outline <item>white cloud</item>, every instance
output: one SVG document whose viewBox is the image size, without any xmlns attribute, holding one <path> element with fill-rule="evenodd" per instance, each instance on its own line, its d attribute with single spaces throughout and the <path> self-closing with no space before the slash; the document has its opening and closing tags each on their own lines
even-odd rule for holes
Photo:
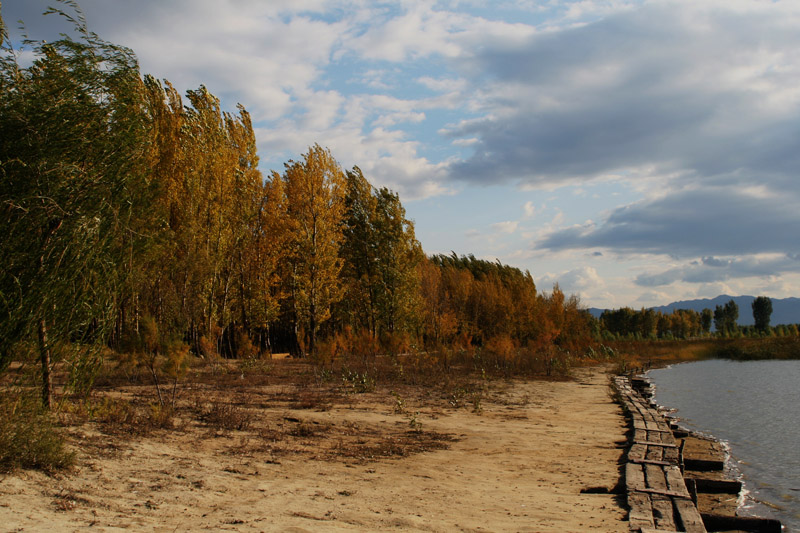
<svg viewBox="0 0 800 533">
<path fill-rule="evenodd" d="M 442 78 L 437 79 L 428 76 L 424 76 L 417 79 L 418 83 L 434 91 L 448 93 L 460 92 L 467 88 L 467 83 L 465 79 Z"/>
<path fill-rule="evenodd" d="M 519 222 L 517 221 L 505 221 L 491 224 L 491 227 L 494 232 L 509 234 L 514 233 L 517 229 Z"/>
<path fill-rule="evenodd" d="M 529 218 L 533 217 L 536 213 L 536 209 L 532 201 L 528 201 L 523 205 L 523 209 L 525 218 Z"/>
</svg>

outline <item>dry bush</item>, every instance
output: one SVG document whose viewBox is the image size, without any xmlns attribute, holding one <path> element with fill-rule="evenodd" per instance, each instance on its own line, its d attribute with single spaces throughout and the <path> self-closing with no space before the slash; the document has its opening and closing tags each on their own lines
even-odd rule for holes
<svg viewBox="0 0 800 533">
<path fill-rule="evenodd" d="M 341 333 L 338 333 L 325 339 L 318 341 L 316 349 L 317 353 L 313 355 L 315 363 L 323 367 L 331 366 L 335 360 L 339 358 L 347 349 L 347 340 L 345 335 Z"/>
<path fill-rule="evenodd" d="M 244 379 L 244 376 L 253 376 L 257 377 L 267 374 L 271 371 L 272 367 L 269 359 L 256 356 L 251 358 L 243 359 L 239 360 L 236 366 L 240 374 L 240 378 Z M 257 384 L 257 381 L 248 380 L 248 383 L 253 384 Z"/>
<path fill-rule="evenodd" d="M 103 397 L 93 402 L 87 402 L 86 407 L 89 417 L 97 423 L 105 433 L 118 435 L 123 434 L 142 436 L 150 434 L 153 430 L 175 430 L 175 412 L 171 405 L 148 402 L 143 404 L 117 398 Z"/>
<path fill-rule="evenodd" d="M 201 355 L 208 360 L 216 360 L 219 356 L 217 349 L 216 341 L 211 339 L 207 336 L 203 335 L 199 339 L 198 343 Z"/>
<path fill-rule="evenodd" d="M 333 401 L 334 396 L 330 393 L 316 390 L 303 390 L 298 393 L 297 397 L 288 405 L 292 409 L 303 409 L 308 410 L 313 409 L 319 411 L 327 411 L 331 409 L 333 405 Z"/>
<path fill-rule="evenodd" d="M 370 360 L 374 360 L 381 348 L 378 338 L 365 328 L 355 333 L 351 334 L 345 336 L 345 342 L 348 349 L 348 353 L 357 358 L 359 358 L 365 363 Z"/>
<path fill-rule="evenodd" d="M 253 414 L 245 408 L 234 403 L 232 399 L 228 399 L 222 400 L 218 399 L 205 406 L 201 406 L 199 418 L 207 426 L 212 429 L 224 431 L 242 431 L 248 429 L 253 421 Z"/>
<path fill-rule="evenodd" d="M 356 393 L 360 394 L 374 391 L 376 387 L 375 377 L 365 370 L 364 372 L 355 371 L 348 369 L 343 369 L 342 376 L 342 382 L 346 393 Z"/>
<path fill-rule="evenodd" d="M 330 456 L 352 459 L 362 462 L 370 462 L 386 458 L 397 457 L 405 457 L 415 454 L 434 450 L 447 449 L 450 442 L 457 440 L 450 435 L 427 431 L 411 430 L 400 434 L 385 434 L 377 436 L 369 436 L 373 438 L 340 439 L 334 447 L 329 451 Z"/>
<path fill-rule="evenodd" d="M 0 399 L 0 471 L 11 471 L 17 468 L 39 469 L 50 473 L 70 467 L 74 462 L 74 454 L 66 448 L 64 440 L 55 428 L 51 414 L 42 409 L 38 398 L 16 393 L 5 389 Z"/>
<path fill-rule="evenodd" d="M 325 424 L 321 424 L 314 422 L 298 421 L 288 432 L 289 435 L 299 438 L 308 438 L 319 437 L 326 433 L 330 430 L 330 426 Z"/>
<path fill-rule="evenodd" d="M 240 359 L 260 359 L 260 353 L 257 346 L 255 346 L 246 331 L 238 330 L 236 334 L 236 345 L 237 349 L 236 356 Z"/>
<path fill-rule="evenodd" d="M 413 340 L 410 333 L 403 331 L 399 332 L 387 332 L 382 335 L 380 341 L 381 345 L 388 354 L 394 356 L 408 353 L 412 351 L 413 345 Z"/>
<path fill-rule="evenodd" d="M 504 334 L 492 337 L 487 341 L 484 347 L 485 351 L 499 360 L 503 362 L 512 362 L 516 354 L 516 347 L 514 342 L 510 336 Z"/>
</svg>

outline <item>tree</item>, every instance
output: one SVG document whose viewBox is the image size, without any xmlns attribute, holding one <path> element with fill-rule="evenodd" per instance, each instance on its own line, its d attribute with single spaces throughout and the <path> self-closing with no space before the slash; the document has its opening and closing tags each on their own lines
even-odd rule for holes
<svg viewBox="0 0 800 533">
<path fill-rule="evenodd" d="M 140 266 L 140 279 L 130 298 L 156 320 L 160 332 L 188 339 L 198 354 L 222 349 L 227 355 L 236 352 L 236 337 L 249 326 L 254 294 L 249 285 L 258 283 L 258 301 L 265 304 L 264 279 L 274 280 L 271 260 L 259 266 L 251 263 L 266 260 L 264 253 L 265 209 L 271 186 L 265 185 L 259 170 L 254 134 L 249 114 L 241 105 L 236 115 L 221 111 L 219 100 L 204 87 L 186 93 L 191 106 L 184 106 L 181 97 L 170 84 L 146 76 L 147 112 L 152 124 L 152 139 L 149 161 L 157 194 L 146 217 L 150 223 L 143 232 L 152 236 L 147 261 Z M 270 199 L 269 209 L 276 208 Z"/>
<path fill-rule="evenodd" d="M 752 310 L 755 323 L 755 328 L 760 331 L 765 331 L 769 328 L 771 315 L 773 310 L 771 299 L 764 296 L 758 296 L 752 303 Z"/>
<path fill-rule="evenodd" d="M 730 335 L 736 331 L 738 327 L 737 323 L 739 311 L 738 306 L 733 299 L 732 299 L 723 306 L 716 306 L 714 312 L 714 322 L 717 332 L 721 335 Z"/>
<path fill-rule="evenodd" d="M 89 348 L 101 344 L 112 321 L 115 296 L 121 283 L 123 254 L 137 236 L 129 231 L 133 212 L 141 206 L 143 190 L 147 190 L 145 160 L 146 118 L 143 113 L 142 84 L 136 59 L 131 50 L 108 43 L 89 31 L 79 12 L 74 16 L 59 10 L 49 9 L 74 24 L 77 41 L 66 35 L 54 42 L 27 41 L 36 60 L 27 68 L 17 65 L 15 52 L 5 45 L 0 51 L 0 227 L 4 228 L 0 246 L 0 363 L 8 360 L 12 347 L 19 343 L 38 344 L 41 362 L 43 404 L 50 407 L 52 394 L 50 371 L 55 346 L 70 348 L 73 379 L 98 365 L 97 353 Z"/>
<path fill-rule="evenodd" d="M 415 237 L 413 223 L 406 219 L 404 209 L 397 194 L 385 188 L 377 190 L 369 184 L 359 168 L 355 167 L 352 171 L 347 171 L 346 180 L 345 211 L 343 233 L 344 239 L 340 252 L 343 262 L 342 275 L 348 295 L 342 302 L 341 306 L 350 323 L 357 327 L 365 327 L 375 336 L 408 329 L 415 318 L 417 299 L 417 266 L 423 257 L 421 246 Z"/>
<path fill-rule="evenodd" d="M 378 293 L 380 289 L 379 280 L 377 250 L 377 230 L 375 226 L 377 203 L 371 186 L 357 166 L 346 174 L 345 208 L 343 230 L 343 241 L 340 252 L 343 263 L 342 276 L 347 296 L 342 300 L 340 313 L 344 321 L 357 328 L 367 328 L 375 337 L 378 327 Z"/>
<path fill-rule="evenodd" d="M 711 326 L 713 318 L 713 313 L 710 309 L 706 308 L 701 311 L 701 325 L 703 333 L 709 333 Z"/>
<path fill-rule="evenodd" d="M 289 281 L 296 331 L 300 325 L 305 327 L 308 352 L 315 355 L 317 335 L 320 325 L 330 317 L 330 307 L 341 298 L 342 293 L 339 281 L 339 275 L 342 265 L 339 255 L 339 248 L 342 241 L 342 221 L 344 213 L 344 174 L 328 149 L 315 145 L 303 156 L 303 161 L 287 163 L 283 179 L 285 185 L 289 228 L 290 266 Z"/>
</svg>

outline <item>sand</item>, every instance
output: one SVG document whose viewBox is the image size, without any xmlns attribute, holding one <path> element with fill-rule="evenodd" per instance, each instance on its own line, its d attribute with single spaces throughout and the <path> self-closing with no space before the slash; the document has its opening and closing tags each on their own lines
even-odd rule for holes
<svg viewBox="0 0 800 533">
<path fill-rule="evenodd" d="M 146 435 L 122 438 L 106 435 L 91 422 L 69 429 L 79 458 L 75 470 L 51 478 L 39 472 L 21 471 L 0 478 L 0 531 L 290 531 L 522 531 L 541 532 L 628 531 L 622 499 L 611 494 L 580 492 L 587 488 L 614 489 L 620 475 L 618 462 L 624 450 L 625 430 L 623 413 L 608 395 L 608 375 L 600 368 L 575 370 L 575 380 L 563 382 L 515 381 L 495 385 L 478 403 L 452 401 L 452 408 L 381 392 L 354 395 L 323 410 L 261 405 L 257 422 L 247 431 L 213 431 L 201 425 L 186 424 L 180 431 L 156 431 Z"/>
</svg>

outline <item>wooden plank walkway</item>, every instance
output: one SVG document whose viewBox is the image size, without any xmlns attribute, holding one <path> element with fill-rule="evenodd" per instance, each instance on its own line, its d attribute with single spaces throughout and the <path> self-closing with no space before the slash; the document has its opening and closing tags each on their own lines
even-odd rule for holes
<svg viewBox="0 0 800 533">
<path fill-rule="evenodd" d="M 618 375 L 614 381 L 617 390 L 620 394 L 623 405 L 632 423 L 633 433 L 625 470 L 630 530 L 637 533 L 672 532 L 706 533 L 701 516 L 687 489 L 681 470 L 681 451 L 666 420 L 655 407 L 633 388 L 629 379 Z"/>
</svg>

